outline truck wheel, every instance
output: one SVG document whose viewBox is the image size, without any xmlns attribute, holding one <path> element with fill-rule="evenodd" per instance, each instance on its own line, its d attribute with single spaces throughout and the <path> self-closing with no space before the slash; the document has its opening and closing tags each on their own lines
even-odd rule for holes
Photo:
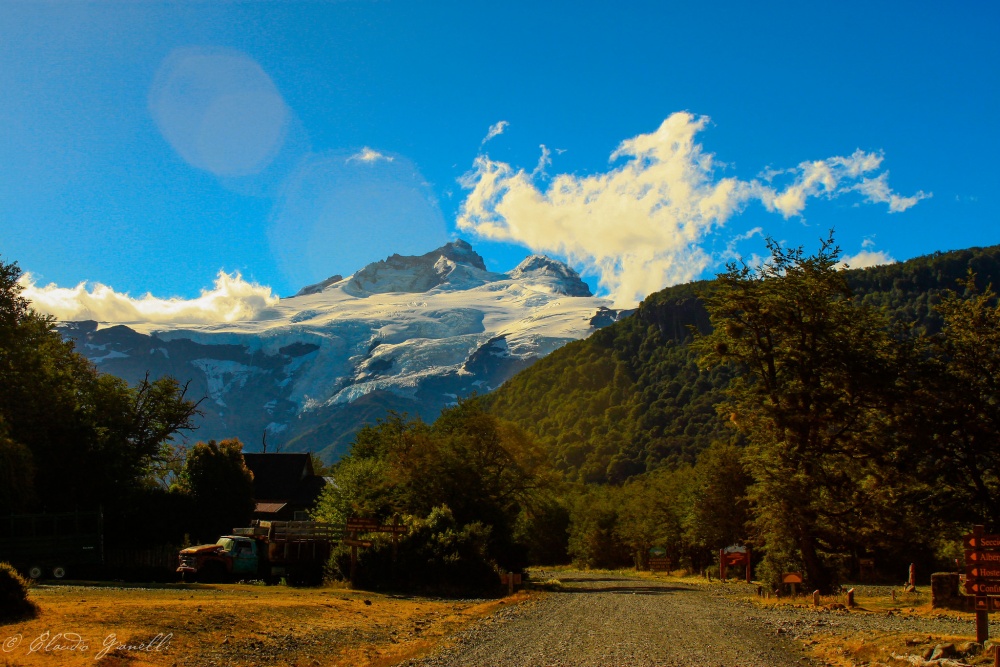
<svg viewBox="0 0 1000 667">
<path fill-rule="evenodd" d="M 61 566 L 57 566 L 52 569 L 52 574 L 53 578 L 57 579 L 63 579 L 66 575 L 66 571 L 65 567 Z"/>
<path fill-rule="evenodd" d="M 36 580 L 41 579 L 44 574 L 44 569 L 39 565 L 31 565 L 28 570 L 28 575 L 30 579 Z"/>
</svg>

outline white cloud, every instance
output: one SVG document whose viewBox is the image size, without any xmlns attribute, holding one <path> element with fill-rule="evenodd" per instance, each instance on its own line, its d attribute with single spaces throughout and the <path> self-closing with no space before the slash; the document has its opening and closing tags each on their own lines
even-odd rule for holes
<svg viewBox="0 0 1000 667">
<path fill-rule="evenodd" d="M 501 135 L 509 125 L 508 121 L 502 120 L 490 126 L 487 134 L 482 141 L 480 145 L 484 145 L 489 141 L 497 136 Z"/>
<path fill-rule="evenodd" d="M 381 160 L 383 161 L 392 162 L 394 161 L 394 157 L 386 155 L 380 152 L 365 146 L 358 153 L 354 154 L 347 158 L 346 162 L 358 161 L 370 164 Z"/>
<path fill-rule="evenodd" d="M 861 183 L 855 185 L 853 189 L 865 195 L 867 203 L 888 203 L 890 213 L 902 212 L 915 205 L 921 200 L 933 196 L 920 190 L 912 196 L 904 197 L 892 192 L 887 183 L 888 173 L 887 170 L 874 178 L 864 178 Z"/>
<path fill-rule="evenodd" d="M 897 261 L 884 251 L 873 251 L 864 249 L 854 255 L 843 257 L 837 267 L 855 269 L 872 267 L 877 265 L 892 264 Z"/>
<path fill-rule="evenodd" d="M 543 178 L 549 155 L 544 148 L 537 168 L 530 173 L 483 155 L 476 158 L 472 170 L 460 181 L 469 191 L 457 219 L 458 228 L 491 240 L 519 242 L 534 251 L 560 254 L 586 273 L 597 275 L 601 289 L 622 306 L 631 305 L 653 291 L 697 277 L 713 260 L 701 246 L 705 238 L 756 199 L 770 211 L 780 213 L 786 218 L 801 215 L 809 198 L 833 198 L 857 190 L 871 202 L 888 202 L 891 210 L 901 210 L 927 195 L 921 192 L 909 198 L 891 193 L 882 175 L 867 176 L 880 167 L 882 154 L 857 151 L 851 156 L 804 162 L 792 169 L 766 171 L 765 182 L 717 176 L 715 155 L 706 152 L 694 138 L 710 120 L 681 111 L 668 117 L 656 131 L 624 140 L 611 155 L 611 162 L 623 161 L 602 173 L 586 176 L 560 174 L 550 179 Z M 863 185 L 866 181 L 880 181 L 885 191 Z"/>
<path fill-rule="evenodd" d="M 108 286 L 99 283 L 93 284 L 89 292 L 85 281 L 72 288 L 63 288 L 52 284 L 42 287 L 36 285 L 31 274 L 25 273 L 19 281 L 23 289 L 23 296 L 29 300 L 36 311 L 53 316 L 62 321 L 94 320 L 104 322 L 199 323 L 217 323 L 256 319 L 266 308 L 277 304 L 278 298 L 269 287 L 245 281 L 239 273 L 228 274 L 220 270 L 212 290 L 202 290 L 200 297 L 193 299 L 170 298 L 164 299 L 147 294 L 140 298 L 134 298 L 125 293 L 118 293 Z"/>
</svg>

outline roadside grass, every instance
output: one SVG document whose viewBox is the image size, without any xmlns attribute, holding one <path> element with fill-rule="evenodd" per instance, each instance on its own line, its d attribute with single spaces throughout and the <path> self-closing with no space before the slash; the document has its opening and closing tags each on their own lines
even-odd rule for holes
<svg viewBox="0 0 1000 667">
<path fill-rule="evenodd" d="M 450 635 L 498 609 L 530 598 L 528 592 L 497 600 L 457 600 L 379 594 L 338 587 L 308 588 L 268 587 L 249 584 L 201 585 L 197 584 L 82 586 L 60 584 L 34 586 L 29 595 L 40 611 L 35 619 L 0 625 L 0 667 L 77 666 L 87 665 L 147 667 L 229 664 L 246 666 L 296 665 L 314 667 L 383 667 L 428 653 Z M 105 648 L 123 645 L 121 649 L 102 652 Z"/>
</svg>

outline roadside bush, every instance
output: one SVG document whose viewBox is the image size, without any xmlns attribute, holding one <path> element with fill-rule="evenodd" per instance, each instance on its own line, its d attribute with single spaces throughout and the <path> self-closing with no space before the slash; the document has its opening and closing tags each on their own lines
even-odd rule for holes
<svg viewBox="0 0 1000 667">
<path fill-rule="evenodd" d="M 447 596 L 487 595 L 499 592 L 499 582 L 496 563 L 487 555 L 491 529 L 478 522 L 459 526 L 448 506 L 433 508 L 426 519 L 409 520 L 410 534 L 399 540 L 395 560 L 391 543 L 388 537 L 380 536 L 370 549 L 360 549 L 355 580 L 357 588 L 373 590 L 400 590 Z M 336 578 L 345 580 L 350 578 L 350 563 L 349 548 L 341 546 L 332 557 L 329 572 Z"/>
<path fill-rule="evenodd" d="M 28 598 L 29 583 L 9 564 L 5 562 L 0 562 L 0 621 L 18 620 L 33 617 L 36 611 L 35 605 Z"/>
</svg>

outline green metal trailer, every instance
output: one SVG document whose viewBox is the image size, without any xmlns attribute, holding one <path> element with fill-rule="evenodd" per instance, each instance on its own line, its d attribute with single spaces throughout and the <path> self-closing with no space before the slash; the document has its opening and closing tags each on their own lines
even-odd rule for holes
<svg viewBox="0 0 1000 667">
<path fill-rule="evenodd" d="M 52 578 L 62 579 L 82 566 L 103 564 L 103 517 L 101 511 L 49 514 L 14 514 L 0 517 L 0 561 L 8 562 L 32 579 Z"/>
</svg>

